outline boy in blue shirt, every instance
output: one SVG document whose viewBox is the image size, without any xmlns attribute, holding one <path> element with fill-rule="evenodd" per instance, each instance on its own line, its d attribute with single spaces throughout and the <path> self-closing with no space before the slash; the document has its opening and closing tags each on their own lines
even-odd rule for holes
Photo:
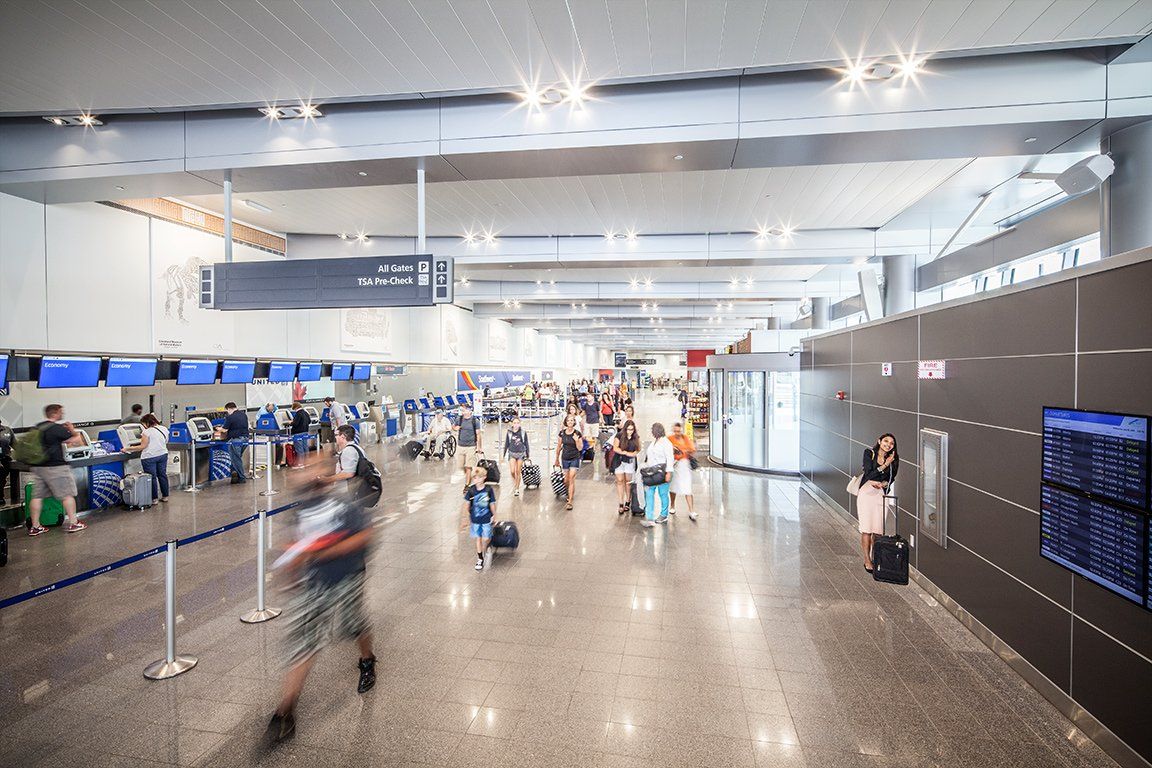
<svg viewBox="0 0 1152 768">
<path fill-rule="evenodd" d="M 475 571 L 483 571 L 485 562 L 485 556 L 488 551 L 493 528 L 492 524 L 496 505 L 496 498 L 494 490 L 486 485 L 487 471 L 482 467 L 475 467 L 472 472 L 470 484 L 466 486 L 464 493 L 464 502 L 461 508 L 461 512 L 468 515 L 468 523 L 462 524 L 461 531 L 467 526 L 476 544 L 477 559 L 475 566 Z"/>
</svg>

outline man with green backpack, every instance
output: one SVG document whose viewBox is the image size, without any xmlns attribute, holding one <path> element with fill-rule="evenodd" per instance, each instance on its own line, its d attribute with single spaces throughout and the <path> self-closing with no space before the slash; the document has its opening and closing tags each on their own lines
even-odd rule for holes
<svg viewBox="0 0 1152 768">
<path fill-rule="evenodd" d="M 41 512 L 44 498 L 57 498 L 62 504 L 67 520 L 65 527 L 66 532 L 76 532 L 84 530 L 87 526 L 78 520 L 76 512 L 77 486 L 71 470 L 64 458 L 64 446 L 82 444 L 82 436 L 71 423 L 64 421 L 64 410 L 61 404 L 49 404 L 44 408 L 45 420 L 18 438 L 13 450 L 13 457 L 16 461 L 31 466 L 34 479 L 32 497 L 29 505 L 31 518 L 30 536 L 37 536 L 48 531 L 41 523 Z"/>
</svg>

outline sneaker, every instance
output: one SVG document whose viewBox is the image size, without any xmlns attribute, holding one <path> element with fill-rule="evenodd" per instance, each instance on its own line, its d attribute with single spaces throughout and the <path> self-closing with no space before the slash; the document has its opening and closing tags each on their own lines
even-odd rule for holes
<svg viewBox="0 0 1152 768">
<path fill-rule="evenodd" d="M 674 507 L 673 507 L 669 509 L 669 514 L 673 515 L 676 514 L 676 511 Z"/>
<path fill-rule="evenodd" d="M 29 528 L 28 533 L 29 536 L 38 536 L 47 532 L 47 528 L 43 526 L 34 526 Z"/>
<path fill-rule="evenodd" d="M 484 568 L 484 560 L 482 556 L 478 556 L 474 568 L 477 571 L 482 571 Z"/>
<path fill-rule="evenodd" d="M 296 726 L 294 715 L 292 712 L 285 715 L 274 713 L 266 730 L 266 735 L 269 741 L 274 742 L 279 742 L 291 737 L 294 733 Z"/>
<path fill-rule="evenodd" d="M 358 664 L 360 673 L 357 692 L 361 694 L 365 693 L 373 687 L 376 681 L 375 667 L 376 659 L 374 656 L 367 659 L 361 659 Z"/>
<path fill-rule="evenodd" d="M 658 518 L 657 518 L 656 522 L 660 524 L 665 524 L 669 521 L 667 516 L 662 516 Z"/>
<path fill-rule="evenodd" d="M 71 532 L 77 532 L 85 530 L 88 526 L 84 523 L 79 521 L 72 525 L 65 526 L 65 531 L 70 533 Z"/>
<path fill-rule="evenodd" d="M 698 514 L 694 512 L 690 512 L 689 515 L 689 519 L 694 522 L 698 520 Z"/>
<path fill-rule="evenodd" d="M 655 527 L 656 523 L 647 519 L 643 519 L 640 524 L 644 527 L 648 528 Z"/>
</svg>

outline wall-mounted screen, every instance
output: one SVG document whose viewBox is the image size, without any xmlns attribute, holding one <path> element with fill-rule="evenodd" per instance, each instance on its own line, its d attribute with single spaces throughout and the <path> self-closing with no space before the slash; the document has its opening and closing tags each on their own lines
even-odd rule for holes
<svg viewBox="0 0 1152 768">
<path fill-rule="evenodd" d="M 1149 417 L 1046 407 L 1043 413 L 1043 436 L 1042 479 L 1091 496 L 1144 509 L 1148 508 L 1149 434 Z"/>
<path fill-rule="evenodd" d="M 318 381 L 321 377 L 321 363 L 317 362 L 301 362 L 298 368 L 297 379 L 302 382 L 309 382 Z"/>
<path fill-rule="evenodd" d="M 331 381 L 347 381 L 351 378 L 353 366 L 352 363 L 343 363 L 337 362 L 332 365 Z"/>
<path fill-rule="evenodd" d="M 137 359 L 112 357 L 109 361 L 105 382 L 107 386 L 155 386 L 157 359 Z"/>
<path fill-rule="evenodd" d="M 9 357 L 6 353 L 0 356 L 0 390 L 8 387 L 8 379 Z"/>
<path fill-rule="evenodd" d="M 215 383 L 219 364 L 217 360 L 181 360 L 177 375 L 177 385 L 206 385 Z"/>
<path fill-rule="evenodd" d="M 43 388 L 98 387 L 99 383 L 101 361 L 100 357 L 66 357 L 44 356 L 41 361 L 38 387 Z"/>
<path fill-rule="evenodd" d="M 1148 563 L 1145 558 L 1147 516 L 1143 513 L 1044 483 L 1041 490 L 1041 555 L 1108 589 L 1136 603 L 1145 604 L 1147 599 L 1145 594 Z"/>
<path fill-rule="evenodd" d="M 220 377 L 221 384 L 252 384 L 255 372 L 255 362 L 250 360 L 225 360 L 222 365 Z"/>
<path fill-rule="evenodd" d="M 272 361 L 270 364 L 268 380 L 274 383 L 291 383 L 296 377 L 297 363 L 292 361 Z"/>
<path fill-rule="evenodd" d="M 351 379 L 357 381 L 366 381 L 370 379 L 372 372 L 372 363 L 356 363 L 353 368 Z"/>
</svg>

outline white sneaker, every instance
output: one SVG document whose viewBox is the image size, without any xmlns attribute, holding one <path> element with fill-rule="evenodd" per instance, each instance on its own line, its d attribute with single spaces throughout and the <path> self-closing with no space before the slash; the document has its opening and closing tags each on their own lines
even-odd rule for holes
<svg viewBox="0 0 1152 768">
<path fill-rule="evenodd" d="M 670 508 L 669 513 L 669 514 L 673 515 L 677 513 L 676 512 L 675 508 Z"/>
<path fill-rule="evenodd" d="M 474 569 L 477 571 L 482 571 L 484 568 L 484 557 L 478 557 L 475 564 Z"/>
<path fill-rule="evenodd" d="M 694 512 L 690 512 L 689 515 L 690 520 L 694 522 L 698 520 L 698 514 Z"/>
<path fill-rule="evenodd" d="M 644 527 L 648 528 L 655 527 L 656 523 L 647 519 L 643 519 L 640 524 Z"/>
</svg>

